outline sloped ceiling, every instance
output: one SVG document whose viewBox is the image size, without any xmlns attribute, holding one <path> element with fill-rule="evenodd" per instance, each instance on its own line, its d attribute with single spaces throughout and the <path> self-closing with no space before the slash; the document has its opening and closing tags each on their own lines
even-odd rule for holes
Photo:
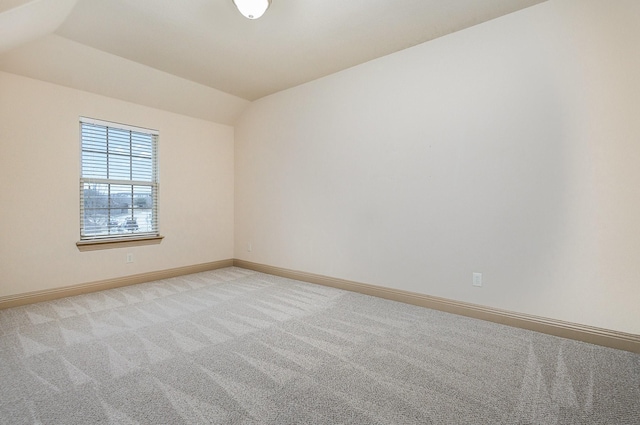
<svg viewBox="0 0 640 425">
<path fill-rule="evenodd" d="M 0 70 L 15 73 L 219 122 L 231 124 L 248 102 L 365 62 L 516 11 L 540 3 L 545 0 L 274 0 L 265 15 L 257 20 L 248 20 L 240 15 L 230 0 L 5 0 L 0 3 Z"/>
<path fill-rule="evenodd" d="M 0 54 L 25 43 L 53 32 L 62 24 L 78 0 L 41 0 L 37 1 L 21 0 L 2 0 L 0 4 Z"/>
</svg>

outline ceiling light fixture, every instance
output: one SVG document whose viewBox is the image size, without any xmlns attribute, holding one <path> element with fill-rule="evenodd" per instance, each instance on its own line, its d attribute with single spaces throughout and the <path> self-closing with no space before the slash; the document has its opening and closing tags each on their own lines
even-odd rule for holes
<svg viewBox="0 0 640 425">
<path fill-rule="evenodd" d="M 261 17 L 265 12 L 271 4 L 271 0 L 233 0 L 235 5 L 242 15 L 249 19 L 257 19 Z"/>
</svg>

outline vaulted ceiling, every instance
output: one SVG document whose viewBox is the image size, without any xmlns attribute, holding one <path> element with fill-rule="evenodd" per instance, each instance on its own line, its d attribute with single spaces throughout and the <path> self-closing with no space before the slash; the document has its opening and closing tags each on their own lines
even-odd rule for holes
<svg viewBox="0 0 640 425">
<path fill-rule="evenodd" d="M 165 103 L 186 103 L 181 108 L 218 107 L 229 110 L 213 120 L 229 123 L 247 102 L 504 15 L 539 3 L 543 0 L 274 0 L 265 15 L 257 20 L 249 20 L 240 15 L 230 0 L 0 0 L 0 69 L 68 86 L 160 107 Z M 135 90 L 147 92 L 157 87 L 156 99 L 141 101 Z M 186 99 L 169 99 L 187 92 L 195 106 Z M 198 117 L 202 113 L 187 113 Z"/>
</svg>

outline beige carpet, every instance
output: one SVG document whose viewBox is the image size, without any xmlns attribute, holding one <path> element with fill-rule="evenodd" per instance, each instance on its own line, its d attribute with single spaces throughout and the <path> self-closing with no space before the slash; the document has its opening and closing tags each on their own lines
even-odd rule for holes
<svg viewBox="0 0 640 425">
<path fill-rule="evenodd" d="M 0 424 L 457 424 L 640 424 L 640 355 L 629 353 L 522 330 L 236 268 L 220 270 L 0 311 Z"/>
</svg>

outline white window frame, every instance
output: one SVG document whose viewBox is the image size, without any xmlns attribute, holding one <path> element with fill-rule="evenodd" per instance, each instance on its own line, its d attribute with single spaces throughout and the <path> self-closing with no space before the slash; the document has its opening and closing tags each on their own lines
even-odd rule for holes
<svg viewBox="0 0 640 425">
<path fill-rule="evenodd" d="M 159 131 L 135 126 L 84 117 L 79 118 L 80 141 L 80 240 L 77 244 L 79 249 L 100 249 L 111 246 L 132 245 L 160 242 L 158 207 L 159 203 L 158 148 Z M 135 144 L 136 138 L 144 143 L 147 136 L 151 137 L 150 153 L 147 144 L 141 154 L 136 155 Z M 98 200 L 98 206 L 87 207 L 86 201 L 91 202 L 85 193 L 97 187 L 101 189 L 100 194 L 94 194 L 94 200 Z M 91 128 L 104 132 L 104 149 L 100 146 L 103 136 L 89 137 L 85 140 L 85 127 L 89 136 Z M 136 196 L 149 195 L 151 205 L 136 206 Z M 120 194 L 129 202 L 117 206 L 114 201 L 114 190 L 120 190 Z M 116 168 L 113 164 L 109 164 L 110 158 L 117 158 L 120 162 L 116 178 L 109 178 Z M 136 158 L 139 164 L 146 163 L 147 153 L 151 155 L 150 167 L 134 165 Z M 121 138 L 128 133 L 129 152 L 121 150 L 128 140 Z M 140 214 L 144 211 L 148 211 L 144 220 L 140 220 Z M 109 130 L 115 130 L 113 138 L 109 138 Z M 128 177 L 123 177 L 123 173 L 128 173 Z M 142 180 L 135 178 L 143 175 Z M 130 164 L 125 164 L 128 157 Z M 105 172 L 100 177 L 96 175 Z M 115 211 L 121 211 L 117 216 Z"/>
</svg>

